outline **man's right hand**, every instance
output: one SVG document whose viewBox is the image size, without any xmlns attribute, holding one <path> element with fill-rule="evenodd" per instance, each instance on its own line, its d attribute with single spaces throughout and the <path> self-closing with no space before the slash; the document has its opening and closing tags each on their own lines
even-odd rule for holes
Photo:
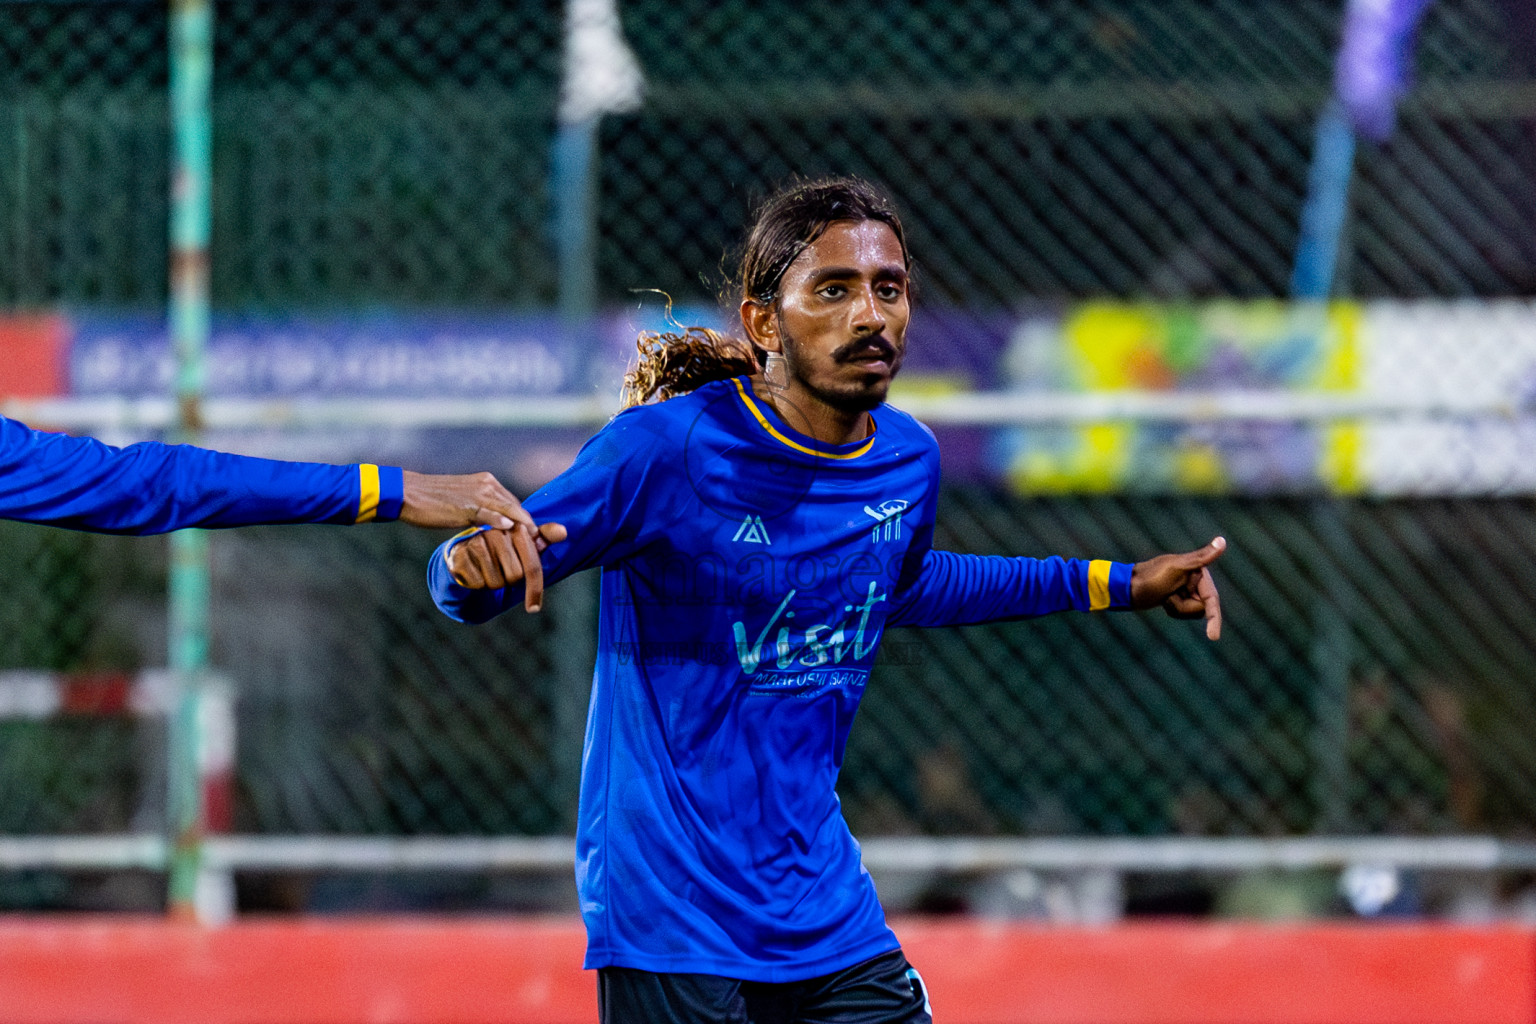
<svg viewBox="0 0 1536 1024">
<path fill-rule="evenodd" d="M 447 555 L 447 566 L 456 583 L 472 589 L 496 589 L 526 581 L 524 606 L 528 612 L 538 612 L 542 606 L 543 575 L 539 554 L 551 544 L 563 541 L 568 533 L 562 524 L 547 522 L 538 526 L 536 535 L 520 522 L 511 529 L 485 529 L 451 546 Z"/>
</svg>

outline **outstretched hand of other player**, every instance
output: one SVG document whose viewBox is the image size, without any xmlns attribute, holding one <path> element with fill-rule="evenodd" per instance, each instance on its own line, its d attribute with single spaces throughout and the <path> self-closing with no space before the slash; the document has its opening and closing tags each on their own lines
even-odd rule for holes
<svg viewBox="0 0 1536 1024">
<path fill-rule="evenodd" d="M 1161 605 L 1171 617 L 1184 619 L 1204 618 L 1208 640 L 1219 640 L 1222 622 L 1219 596 L 1208 566 L 1222 555 L 1226 547 L 1226 540 L 1219 536 L 1199 550 L 1182 554 L 1165 554 L 1134 564 L 1131 581 L 1131 606 L 1136 609 L 1147 609 Z"/>
<path fill-rule="evenodd" d="M 565 540 L 567 533 L 565 527 L 557 523 L 545 523 L 531 531 L 519 523 L 511 529 L 485 529 L 454 544 L 447 553 L 447 566 L 452 576 L 460 585 L 473 589 L 495 589 L 526 582 L 524 607 L 530 612 L 539 612 L 542 603 L 543 577 L 539 554 L 550 544 Z"/>
<path fill-rule="evenodd" d="M 403 471 L 403 500 L 399 517 L 401 521 L 420 527 L 456 529 L 483 525 L 507 531 L 520 522 L 531 534 L 537 529 L 534 520 L 515 497 L 489 472 L 461 475 L 437 475 Z"/>
</svg>

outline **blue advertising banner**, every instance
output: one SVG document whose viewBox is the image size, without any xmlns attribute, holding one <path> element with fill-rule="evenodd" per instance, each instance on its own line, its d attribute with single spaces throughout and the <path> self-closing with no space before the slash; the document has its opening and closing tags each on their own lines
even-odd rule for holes
<svg viewBox="0 0 1536 1024">
<path fill-rule="evenodd" d="M 585 391 L 592 331 L 568 332 L 557 316 L 536 314 L 392 313 L 383 314 L 349 313 L 283 316 L 215 315 L 206 359 L 208 395 L 276 398 L 366 396 L 417 397 L 545 396 Z M 69 386 L 73 394 L 136 397 L 168 394 L 172 377 L 172 358 L 163 315 L 70 312 Z"/>
</svg>

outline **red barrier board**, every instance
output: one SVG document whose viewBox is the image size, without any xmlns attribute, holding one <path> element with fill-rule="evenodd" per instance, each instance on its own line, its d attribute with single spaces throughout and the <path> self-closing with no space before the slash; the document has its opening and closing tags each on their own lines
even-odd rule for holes
<svg viewBox="0 0 1536 1024">
<path fill-rule="evenodd" d="M 0 1019 L 9 1024 L 510 1024 L 592 1024 L 596 1019 L 595 982 L 580 968 L 585 939 L 579 920 L 445 921 L 438 919 L 252 921 L 214 930 L 150 919 L 0 919 Z"/>
<path fill-rule="evenodd" d="M 0 1019 L 10 1024 L 391 1024 L 590 1024 L 596 1020 L 595 978 L 579 968 L 585 938 L 575 920 L 311 919 L 251 920 L 216 930 L 139 918 L 0 917 Z M 895 921 L 908 956 L 927 979 L 938 1024 L 1536 1024 L 1536 931 L 1511 927 L 1477 928 L 1430 925 L 1338 925 L 1132 924 L 1096 930 L 1038 927 L 960 919 Z"/>
<path fill-rule="evenodd" d="M 1351 924 L 1296 926 L 1184 923 L 1129 924 L 1100 930 L 1036 928 L 965 921 L 907 921 L 898 930 L 908 957 L 930 983 L 936 1021 L 964 1024 L 1431 1024 L 1528 1024 L 1536 1019 L 1536 932 L 1517 928 L 1473 928 L 1432 925 Z"/>
<path fill-rule="evenodd" d="M 61 395 L 66 391 L 65 352 L 66 325 L 61 317 L 48 315 L 0 315 L 0 393 L 0 397 L 16 397 L 35 398 Z"/>
</svg>

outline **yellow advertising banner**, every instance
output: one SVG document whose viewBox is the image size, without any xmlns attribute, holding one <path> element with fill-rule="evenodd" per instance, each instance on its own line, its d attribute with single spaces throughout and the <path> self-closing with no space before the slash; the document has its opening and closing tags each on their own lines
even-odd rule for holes
<svg viewBox="0 0 1536 1024">
<path fill-rule="evenodd" d="M 1024 339 L 1036 350 L 1012 362 L 1034 367 L 1034 386 L 1085 394 L 1112 392 L 1352 392 L 1359 386 L 1361 307 L 1347 302 L 1305 306 L 1273 301 L 1227 301 L 1192 305 L 1091 303 L 1068 312 L 1053 339 L 1036 328 Z M 1087 425 L 1019 428 L 1003 439 L 1004 466 L 1011 484 L 1024 493 L 1095 493 L 1141 491 L 1200 493 L 1316 491 L 1355 492 L 1359 486 L 1359 427 L 1353 424 L 1192 419 L 1180 421 L 1121 421 Z"/>
</svg>

